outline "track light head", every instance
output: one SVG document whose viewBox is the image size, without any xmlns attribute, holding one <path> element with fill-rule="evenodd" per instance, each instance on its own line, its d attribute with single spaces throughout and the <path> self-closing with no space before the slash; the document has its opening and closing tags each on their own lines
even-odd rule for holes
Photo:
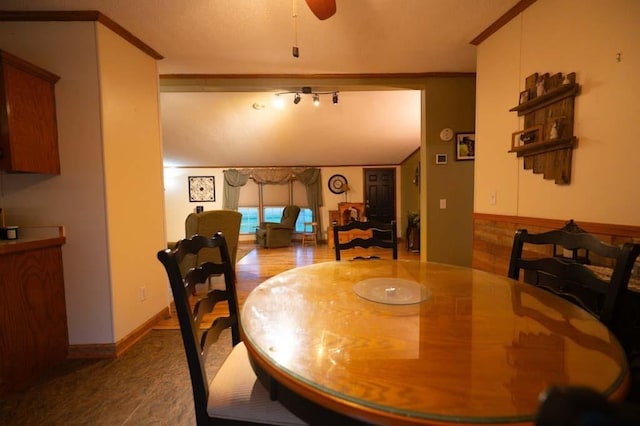
<svg viewBox="0 0 640 426">
<path fill-rule="evenodd" d="M 297 105 L 302 101 L 302 95 L 311 95 L 312 97 L 314 106 L 318 107 L 320 104 L 320 95 L 332 95 L 332 101 L 334 105 L 338 104 L 338 97 L 339 91 L 314 91 L 310 86 L 305 86 L 300 89 L 302 90 L 294 91 L 287 91 L 283 92 L 275 93 L 276 99 L 278 101 L 281 95 L 294 94 L 293 103 Z"/>
</svg>

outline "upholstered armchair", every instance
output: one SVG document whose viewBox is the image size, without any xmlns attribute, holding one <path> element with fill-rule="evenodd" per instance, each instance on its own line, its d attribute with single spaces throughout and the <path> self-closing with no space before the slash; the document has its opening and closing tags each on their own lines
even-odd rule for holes
<svg viewBox="0 0 640 426">
<path fill-rule="evenodd" d="M 218 231 L 222 232 L 226 240 L 232 264 L 235 266 L 242 214 L 236 211 L 228 210 L 212 210 L 199 213 L 192 213 L 188 215 L 185 221 L 185 237 L 190 238 L 196 234 L 211 237 Z M 193 255 L 187 255 L 180 264 L 180 269 L 183 274 L 191 268 L 209 260 L 217 262 L 221 261 L 217 250 L 213 250 L 203 249 L 197 256 Z"/>
<path fill-rule="evenodd" d="M 280 222 L 262 222 L 259 228 L 256 229 L 256 243 L 263 247 L 268 248 L 285 247 L 290 245 L 298 216 L 300 212 L 300 208 L 297 206 L 288 206 L 283 209 L 282 217 Z"/>
</svg>

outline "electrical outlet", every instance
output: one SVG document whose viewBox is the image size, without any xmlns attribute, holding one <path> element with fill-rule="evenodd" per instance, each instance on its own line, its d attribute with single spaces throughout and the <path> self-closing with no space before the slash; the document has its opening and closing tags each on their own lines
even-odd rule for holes
<svg viewBox="0 0 640 426">
<path fill-rule="evenodd" d="M 489 201 L 490 205 L 496 205 L 497 201 L 497 193 L 498 192 L 494 191 L 490 193 Z"/>
<path fill-rule="evenodd" d="M 140 301 L 145 301 L 146 299 L 146 285 L 145 287 L 144 285 L 140 287 L 140 291 L 139 298 L 140 296 Z"/>
</svg>

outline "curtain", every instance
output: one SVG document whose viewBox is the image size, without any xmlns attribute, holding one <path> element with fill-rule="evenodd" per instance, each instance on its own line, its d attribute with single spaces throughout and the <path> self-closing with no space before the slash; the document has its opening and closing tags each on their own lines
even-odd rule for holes
<svg viewBox="0 0 640 426">
<path fill-rule="evenodd" d="M 323 204 L 322 195 L 322 187 L 321 182 L 320 169 L 316 168 L 309 168 L 298 173 L 297 178 L 305 185 L 306 189 L 308 206 L 311 210 L 314 221 L 318 223 L 317 232 L 321 232 L 322 226 L 319 212 L 320 208 Z"/>
<path fill-rule="evenodd" d="M 294 177 L 294 173 L 293 169 L 287 168 L 270 168 L 268 169 L 251 169 L 250 172 L 251 177 L 256 183 L 261 184 L 285 184 Z"/>
<path fill-rule="evenodd" d="M 229 170 L 224 170 L 223 197 L 223 204 L 222 208 L 226 210 L 232 210 L 237 211 L 238 207 L 240 188 L 246 184 L 250 174 L 246 172 L 233 169 Z"/>
<path fill-rule="evenodd" d="M 263 169 L 230 169 L 224 171 L 223 198 L 223 209 L 237 210 L 241 187 L 245 185 L 250 177 L 258 184 L 283 184 L 296 177 L 305 185 L 307 196 L 308 207 L 311 209 L 314 220 L 318 223 L 318 230 L 323 229 L 320 220 L 320 208 L 323 204 L 321 178 L 319 168 L 267 168 Z"/>
</svg>

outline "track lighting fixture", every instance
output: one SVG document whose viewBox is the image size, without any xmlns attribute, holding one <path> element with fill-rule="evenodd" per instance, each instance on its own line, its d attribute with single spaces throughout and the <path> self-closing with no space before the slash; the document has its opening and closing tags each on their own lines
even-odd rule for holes
<svg viewBox="0 0 640 426">
<path fill-rule="evenodd" d="M 313 91 L 311 87 L 305 86 L 299 91 L 288 91 L 284 92 L 276 93 L 276 96 L 279 100 L 281 95 L 294 94 L 293 101 L 294 104 L 299 104 L 302 98 L 301 93 L 304 95 L 312 95 L 313 103 L 315 106 L 319 106 L 320 102 L 320 95 L 332 95 L 332 102 L 334 105 L 338 104 L 338 95 L 339 91 Z"/>
</svg>

